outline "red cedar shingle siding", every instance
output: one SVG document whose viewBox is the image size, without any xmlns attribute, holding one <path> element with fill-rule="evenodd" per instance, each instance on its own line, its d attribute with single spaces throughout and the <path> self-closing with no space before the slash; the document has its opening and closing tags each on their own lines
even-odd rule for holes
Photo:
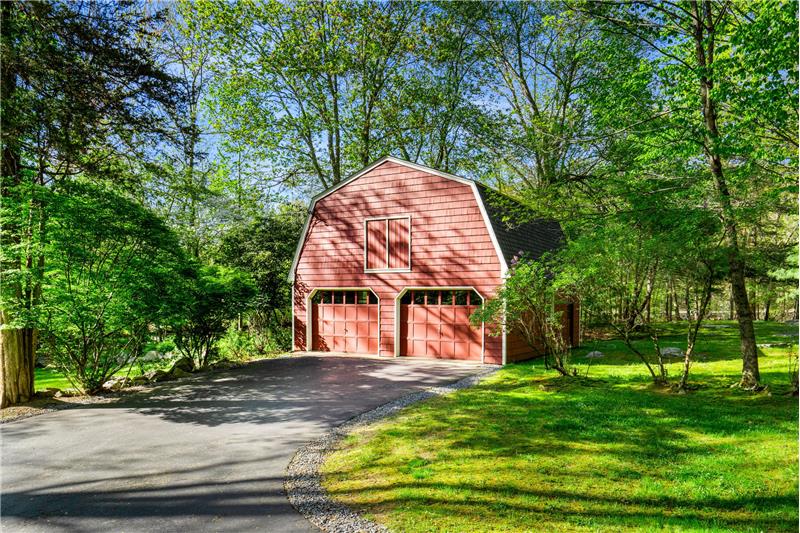
<svg viewBox="0 0 800 533">
<path fill-rule="evenodd" d="M 317 202 L 307 235 L 300 254 L 295 273 L 295 349 L 306 350 L 306 297 L 313 288 L 355 287 L 372 288 L 380 299 L 380 356 L 392 356 L 395 352 L 395 298 L 404 287 L 435 287 L 472 286 L 485 297 L 491 297 L 501 281 L 499 260 L 470 185 L 387 161 Z M 411 237 L 411 272 L 364 273 L 364 222 L 366 218 L 401 216 L 410 215 Z M 500 336 L 489 336 L 487 330 L 484 340 L 485 363 L 502 363 L 502 341 Z M 402 222 L 390 225 L 390 243 L 396 240 L 402 241 L 402 228 L 409 219 L 394 219 Z M 401 245 L 395 254 L 390 253 L 390 267 L 395 268 L 404 259 Z M 368 259 L 374 252 L 370 246 Z"/>
<path fill-rule="evenodd" d="M 556 305 L 556 310 L 562 312 L 562 334 L 566 342 L 576 348 L 580 342 L 579 336 L 580 330 L 580 305 L 576 302 L 571 305 L 568 303 L 560 303 Z M 518 331 L 512 330 L 507 335 L 507 362 L 512 362 L 524 360 L 539 356 L 543 354 L 543 346 L 537 346 L 535 350 L 530 347 L 522 334 Z M 571 320 L 569 314 L 570 310 L 572 314 Z"/>
</svg>

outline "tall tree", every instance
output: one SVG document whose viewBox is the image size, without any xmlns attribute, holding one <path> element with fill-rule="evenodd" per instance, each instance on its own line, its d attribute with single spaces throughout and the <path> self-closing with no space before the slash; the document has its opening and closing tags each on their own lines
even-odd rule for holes
<svg viewBox="0 0 800 533">
<path fill-rule="evenodd" d="M 765 2 L 756 4 L 691 0 L 686 2 L 634 2 L 621 4 L 593 3 L 579 6 L 605 24 L 608 32 L 632 35 L 644 45 L 646 57 L 658 65 L 654 81 L 658 112 L 664 112 L 664 125 L 671 133 L 669 142 L 661 145 L 657 158 L 651 158 L 650 170 L 656 172 L 663 168 L 664 161 L 682 161 L 685 169 L 692 169 L 701 160 L 705 160 L 705 172 L 699 177 L 709 182 L 704 200 L 717 214 L 724 229 L 729 280 L 739 325 L 743 365 L 740 385 L 745 388 L 758 388 L 760 379 L 752 312 L 746 286 L 747 254 L 741 238 L 744 228 L 777 204 L 791 201 L 797 158 L 797 5 L 789 2 Z M 641 141 L 651 143 L 658 137 L 651 135 Z M 690 175 L 672 175 L 679 180 Z"/>
<path fill-rule="evenodd" d="M 604 37 L 587 16 L 566 17 L 563 3 L 499 2 L 483 4 L 483 9 L 467 11 L 475 18 L 475 29 L 484 51 L 484 64 L 491 77 L 494 93 L 502 98 L 503 106 L 495 106 L 493 120 L 479 132 L 498 160 L 529 190 L 549 189 L 579 173 L 583 152 L 581 140 L 586 131 L 590 111 L 578 96 L 586 84 L 595 82 L 597 63 L 593 49 Z"/>
<path fill-rule="evenodd" d="M 142 140 L 138 135 L 153 131 L 156 121 L 150 109 L 152 101 L 172 102 L 172 79 L 157 67 L 141 36 L 152 26 L 153 19 L 144 15 L 133 3 L 51 2 L 12 1 L 2 3 L 2 117 L 2 196 L 5 205 L 20 205 L 25 199 L 30 216 L 24 222 L 4 217 L 0 239 L 3 278 L 0 291 L 0 407 L 25 400 L 33 394 L 33 368 L 37 343 L 36 314 L 41 298 L 41 274 L 46 258 L 44 252 L 46 214 L 34 186 L 45 186 L 84 173 L 97 179 L 118 182 L 131 176 L 124 169 L 129 146 Z"/>
<path fill-rule="evenodd" d="M 203 244 L 207 244 L 207 212 L 212 202 L 208 201 L 212 194 L 209 187 L 215 165 L 209 159 L 209 152 L 212 148 L 209 137 L 211 133 L 203 110 L 211 79 L 211 42 L 196 25 L 196 4 L 185 0 L 168 4 L 165 10 L 165 22 L 152 37 L 153 47 L 165 70 L 176 78 L 176 98 L 181 102 L 181 106 L 163 105 L 165 131 L 168 141 L 163 145 L 154 174 L 163 177 L 159 206 L 178 230 L 189 252 L 197 259 L 200 255 Z"/>
<path fill-rule="evenodd" d="M 198 4 L 198 24 L 214 35 L 215 67 L 222 74 L 213 86 L 215 124 L 229 143 L 248 147 L 251 153 L 260 157 L 277 181 L 294 186 L 303 184 L 312 189 L 330 186 L 382 155 L 391 154 L 445 168 L 473 159 L 465 155 L 475 148 L 459 134 L 467 114 L 476 108 L 468 102 L 478 87 L 473 78 L 476 66 L 469 27 L 450 25 L 455 22 L 446 11 L 433 4 L 414 2 L 389 2 L 338 0 L 288 3 L 277 2 L 224 4 L 207 2 Z"/>
</svg>

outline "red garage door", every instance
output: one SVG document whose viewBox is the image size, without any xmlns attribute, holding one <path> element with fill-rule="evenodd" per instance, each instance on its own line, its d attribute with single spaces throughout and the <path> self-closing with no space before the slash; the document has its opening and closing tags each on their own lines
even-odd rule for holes
<svg viewBox="0 0 800 533">
<path fill-rule="evenodd" d="M 482 327 L 475 328 L 470 325 L 469 318 L 473 311 L 482 304 L 482 299 L 475 291 L 427 290 L 408 291 L 401 299 L 401 355 L 451 359 L 481 360 L 482 347 Z"/>
<path fill-rule="evenodd" d="M 312 340 L 313 350 L 355 353 L 378 354 L 378 299 L 372 292 L 363 290 L 335 291 L 319 291 L 312 297 Z"/>
</svg>

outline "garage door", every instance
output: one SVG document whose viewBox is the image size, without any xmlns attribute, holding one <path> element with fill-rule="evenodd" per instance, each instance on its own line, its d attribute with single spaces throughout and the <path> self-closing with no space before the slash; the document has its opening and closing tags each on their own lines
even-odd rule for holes
<svg viewBox="0 0 800 533">
<path fill-rule="evenodd" d="M 312 298 L 312 340 L 313 350 L 355 353 L 378 354 L 378 299 L 372 292 L 364 290 L 329 290 L 317 292 Z"/>
<path fill-rule="evenodd" d="M 482 304 L 482 300 L 476 291 L 458 290 L 414 290 L 406 293 L 401 299 L 401 355 L 449 359 L 461 359 L 480 360 L 482 349 L 482 328 L 470 326 L 469 316 Z"/>
</svg>

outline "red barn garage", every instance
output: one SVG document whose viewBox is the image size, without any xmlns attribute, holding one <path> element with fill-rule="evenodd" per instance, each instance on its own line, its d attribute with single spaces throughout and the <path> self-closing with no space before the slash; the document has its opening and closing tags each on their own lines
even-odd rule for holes
<svg viewBox="0 0 800 533">
<path fill-rule="evenodd" d="M 487 200 L 492 191 L 478 182 L 387 156 L 313 198 L 305 229 L 294 258 L 289 280 L 293 283 L 293 350 L 348 352 L 392 357 L 403 356 L 470 360 L 499 365 L 533 356 L 531 350 L 513 331 L 491 336 L 488 326 L 472 327 L 468 319 L 473 310 L 495 294 L 513 258 L 523 253 L 535 258 L 560 246 L 564 235 L 555 221 L 539 220 L 512 226 L 503 223 L 500 211 Z M 566 328 L 571 341 L 577 340 L 578 312 L 576 304 L 563 304 Z"/>
</svg>

